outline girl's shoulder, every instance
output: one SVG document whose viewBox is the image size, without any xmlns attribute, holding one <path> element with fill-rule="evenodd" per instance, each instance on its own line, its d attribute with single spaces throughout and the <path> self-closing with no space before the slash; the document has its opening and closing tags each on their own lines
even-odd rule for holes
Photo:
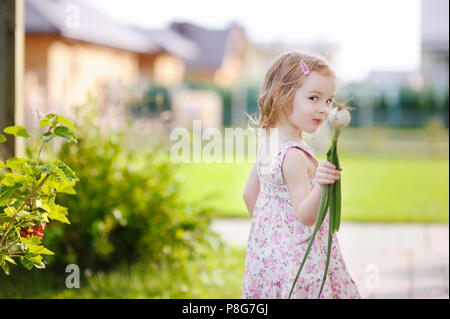
<svg viewBox="0 0 450 319">
<path fill-rule="evenodd" d="M 280 155 L 281 155 L 280 163 L 283 163 L 284 159 L 289 151 L 292 149 L 297 149 L 301 150 L 300 154 L 305 158 L 307 162 L 308 172 L 309 175 L 314 174 L 315 170 L 317 167 L 319 163 L 314 154 L 313 149 L 314 148 L 309 147 L 305 142 L 299 141 L 289 141 L 285 143 L 281 149 Z"/>
<path fill-rule="evenodd" d="M 310 159 L 314 162 L 318 162 L 314 154 L 314 149 L 306 144 L 305 142 L 301 141 L 288 141 L 284 143 L 283 144 L 281 148 L 280 154 L 284 157 L 289 150 L 293 148 L 296 148 L 301 150 L 303 155 L 304 154 Z"/>
</svg>

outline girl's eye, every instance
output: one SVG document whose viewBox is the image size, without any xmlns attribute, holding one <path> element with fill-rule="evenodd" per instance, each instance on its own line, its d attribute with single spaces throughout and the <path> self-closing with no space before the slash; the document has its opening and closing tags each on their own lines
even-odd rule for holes
<svg viewBox="0 0 450 319">
<path fill-rule="evenodd" d="M 333 99 L 328 99 L 327 104 L 328 105 L 330 105 L 333 101 Z M 313 96 L 309 98 L 314 101 L 314 98 L 318 98 L 318 96 Z"/>
</svg>

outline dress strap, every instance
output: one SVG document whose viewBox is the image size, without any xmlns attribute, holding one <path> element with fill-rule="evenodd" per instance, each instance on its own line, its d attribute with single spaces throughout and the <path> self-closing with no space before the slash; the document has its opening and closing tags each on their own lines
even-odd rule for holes
<svg viewBox="0 0 450 319">
<path fill-rule="evenodd" d="M 288 150 L 293 147 L 297 148 L 301 150 L 313 160 L 316 168 L 318 167 L 319 163 L 314 154 L 314 152 L 313 148 L 308 146 L 306 143 L 298 141 L 290 141 L 283 143 L 280 148 L 280 150 L 278 154 L 278 165 L 281 169 L 281 165 L 286 155 Z"/>
<path fill-rule="evenodd" d="M 306 143 L 298 141 L 288 141 L 283 143 L 278 146 L 277 153 L 273 157 L 271 163 L 267 163 L 268 166 L 264 167 L 267 171 L 272 173 L 272 181 L 278 184 L 283 184 L 281 169 L 282 163 L 287 152 L 291 147 L 295 147 L 303 151 L 305 155 L 310 157 L 313 161 L 316 169 L 319 163 L 314 155 L 313 148 L 309 147 Z M 260 143 L 257 153 L 256 159 L 256 163 L 257 173 L 261 180 L 263 174 L 268 174 L 266 173 L 262 173 L 260 164 L 261 156 L 262 143 Z"/>
</svg>

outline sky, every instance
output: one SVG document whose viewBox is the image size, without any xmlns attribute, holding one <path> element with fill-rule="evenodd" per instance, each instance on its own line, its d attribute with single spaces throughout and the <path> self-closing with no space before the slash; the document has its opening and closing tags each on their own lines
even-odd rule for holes
<svg viewBox="0 0 450 319">
<path fill-rule="evenodd" d="M 309 42 L 319 39 L 330 42 L 337 42 L 341 48 L 335 68 L 344 81 L 363 80 L 370 71 L 415 71 L 420 67 L 421 15 L 421 0 L 270 0 L 228 0 L 224 1 L 200 0 L 82 0 L 124 23 L 155 28 L 165 28 L 173 21 L 186 21 L 210 28 L 224 28 L 232 21 L 236 21 L 244 27 L 250 40 L 259 43 L 270 43 L 276 41 L 281 41 L 298 45 L 305 41 Z"/>
</svg>

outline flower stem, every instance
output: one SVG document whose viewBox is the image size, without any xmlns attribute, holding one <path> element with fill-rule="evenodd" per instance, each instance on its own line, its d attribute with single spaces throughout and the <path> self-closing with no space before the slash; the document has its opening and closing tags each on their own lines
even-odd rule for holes
<svg viewBox="0 0 450 319">
<path fill-rule="evenodd" d="M 330 257 L 331 253 L 331 247 L 333 238 L 332 231 L 332 224 L 334 223 L 334 219 L 333 215 L 330 215 L 329 224 L 328 244 L 327 251 L 327 255 L 326 264 L 322 281 L 322 283 L 318 296 L 318 300 L 320 297 L 320 295 L 324 286 L 325 282 L 327 278 L 327 274 L 329 266 Z"/>
<path fill-rule="evenodd" d="M 292 285 L 288 298 L 289 300 L 293 291 L 298 278 L 304 265 L 306 261 L 306 259 L 312 246 L 315 236 L 321 225 L 321 221 L 323 221 L 323 215 L 326 214 L 327 208 L 325 205 L 327 201 L 326 199 L 328 190 L 328 185 L 325 185 L 322 190 L 321 198 L 320 200 L 318 218 L 317 216 L 316 221 L 314 229 L 310 237 L 309 241 L 308 246 L 305 252 L 299 269 Z"/>
</svg>

